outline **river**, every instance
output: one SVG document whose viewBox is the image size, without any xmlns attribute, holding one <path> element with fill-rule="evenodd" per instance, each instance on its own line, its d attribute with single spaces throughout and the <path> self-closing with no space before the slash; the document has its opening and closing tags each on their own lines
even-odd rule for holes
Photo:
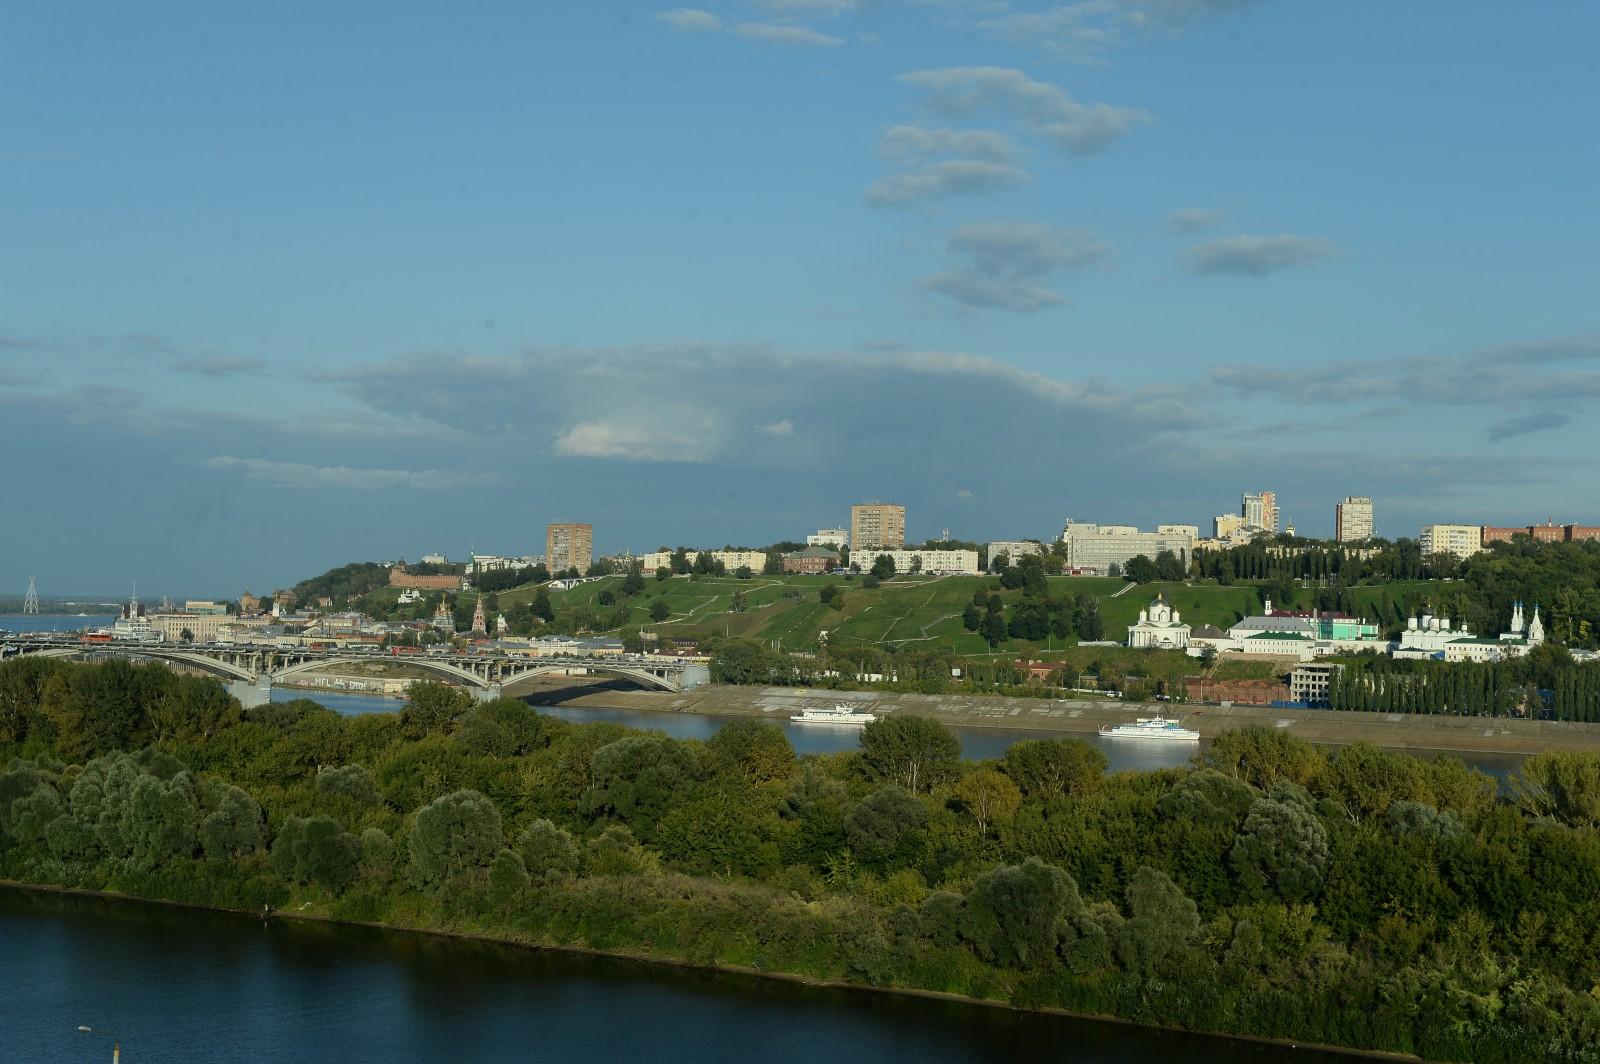
<svg viewBox="0 0 1600 1064">
<path fill-rule="evenodd" d="M 49 632 L 76 632 L 83 629 L 110 626 L 116 619 L 117 615 L 113 613 L 99 614 L 0 614 L 0 631 L 16 633 Z"/>
<path fill-rule="evenodd" d="M 1079 738 L 1096 746 L 1107 755 L 1109 772 L 1157 770 L 1186 764 L 1205 744 L 1114 739 L 1094 734 L 1079 734 L 1037 729 L 1011 729 L 955 726 L 951 729 L 960 737 L 965 758 L 977 760 L 1000 758 L 1013 743 L 1028 739 Z M 735 717 L 623 709 L 587 708 L 533 703 L 539 713 L 575 722 L 613 722 L 640 729 L 660 731 L 676 739 L 707 739 Z M 841 726 L 795 724 L 784 717 L 766 718 L 784 730 L 797 754 L 826 753 L 858 749 L 861 729 Z M 273 688 L 273 701 L 309 698 L 345 715 L 398 711 L 404 701 L 391 698 L 300 689 Z M 1449 755 L 1504 782 L 1524 760 L 1523 755 L 1451 751 Z M 1436 751 L 1409 751 L 1418 756 L 1435 756 Z"/>
<path fill-rule="evenodd" d="M 79 1024 L 118 1033 L 126 1064 L 153 1062 L 284 1064 L 324 1061 L 481 1062 L 525 1061 L 540 1064 L 613 1064 L 620 1061 L 715 1064 L 762 1060 L 850 1064 L 1070 1060 L 1077 1064 L 1220 1064 L 1224 1062 L 1337 1064 L 1350 1056 L 915 998 L 833 989 L 371 929 L 252 918 L 145 904 L 0 889 L 0 1059 L 50 1064 L 108 1059 L 110 1042 L 78 1031 Z"/>
</svg>

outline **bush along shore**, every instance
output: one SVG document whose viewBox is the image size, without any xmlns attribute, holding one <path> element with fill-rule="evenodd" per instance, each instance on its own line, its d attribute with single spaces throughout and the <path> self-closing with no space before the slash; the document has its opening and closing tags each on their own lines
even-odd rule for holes
<svg viewBox="0 0 1600 1064">
<path fill-rule="evenodd" d="M 250 911 L 266 905 L 341 919 L 779 972 L 823 980 L 940 992 L 1220 1033 L 1287 1039 L 1472 1062 L 1600 1061 L 1600 758 L 1576 752 L 1531 757 L 1508 798 L 1486 777 L 1453 760 L 1423 761 L 1357 744 L 1330 756 L 1278 730 L 1248 729 L 1222 735 L 1191 768 L 1107 776 L 1100 752 L 1073 739 L 1021 742 L 997 762 L 962 762 L 955 736 L 932 719 L 894 715 L 864 728 L 859 752 L 797 758 L 780 728 L 736 719 L 707 742 L 679 741 L 606 723 L 577 725 L 542 716 L 515 699 L 478 704 L 453 689 L 420 683 L 399 713 L 344 718 L 306 700 L 243 710 L 214 682 L 121 662 L 90 666 L 21 659 L 0 667 L 0 878 Z"/>
</svg>

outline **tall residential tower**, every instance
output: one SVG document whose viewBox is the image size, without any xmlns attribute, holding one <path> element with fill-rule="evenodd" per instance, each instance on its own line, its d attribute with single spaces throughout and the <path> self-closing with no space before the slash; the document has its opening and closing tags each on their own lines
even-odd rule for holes
<svg viewBox="0 0 1600 1064">
<path fill-rule="evenodd" d="M 1373 503 L 1371 497 L 1359 497 L 1351 496 L 1336 505 L 1336 540 L 1340 542 L 1360 542 L 1374 537 Z"/>
<path fill-rule="evenodd" d="M 553 575 L 569 569 L 575 569 L 581 574 L 585 574 L 593 559 L 592 540 L 592 526 L 588 524 L 561 523 L 547 525 L 546 566 Z"/>
<path fill-rule="evenodd" d="M 894 504 L 868 503 L 851 506 L 850 548 L 853 552 L 873 548 L 902 548 L 905 544 L 905 506 Z"/>
</svg>

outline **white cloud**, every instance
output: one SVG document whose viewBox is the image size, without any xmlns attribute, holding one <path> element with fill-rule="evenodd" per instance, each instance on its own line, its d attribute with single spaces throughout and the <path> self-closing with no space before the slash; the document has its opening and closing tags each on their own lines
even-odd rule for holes
<svg viewBox="0 0 1600 1064">
<path fill-rule="evenodd" d="M 1107 0 L 1088 0 L 1079 3 L 1057 6 L 1039 11 L 1010 12 L 977 22 L 978 31 L 991 39 L 1021 47 L 1032 47 L 1054 56 L 1081 61 L 1096 61 L 1121 39 L 1114 19 L 1122 11 L 1118 4 Z"/>
<path fill-rule="evenodd" d="M 992 192 L 1027 182 L 1030 175 L 1024 170 L 981 160 L 958 159 L 941 161 L 914 172 L 894 175 L 881 179 L 868 187 L 864 195 L 867 202 L 874 206 L 902 206 L 917 202 L 942 199 L 950 195 Z"/>
<path fill-rule="evenodd" d="M 958 226 L 948 244 L 951 253 L 966 260 L 966 266 L 923 279 L 921 286 L 971 306 L 1030 312 L 1063 305 L 1066 299 L 1036 282 L 1061 269 L 1081 269 L 1111 257 L 1112 249 L 1093 234 L 1066 227 L 1027 222 L 987 222 Z"/>
<path fill-rule="evenodd" d="M 1181 208 L 1168 215 L 1165 223 L 1167 232 L 1178 235 L 1194 234 L 1219 224 L 1226 218 L 1224 212 L 1215 209 L 1199 208 Z"/>
<path fill-rule="evenodd" d="M 419 470 L 356 468 L 345 466 L 327 466 L 224 455 L 211 458 L 205 463 L 209 468 L 239 470 L 246 478 L 283 487 L 302 489 L 378 490 L 398 488 L 433 491 L 475 486 L 488 482 L 492 477 L 482 473 L 458 473 L 435 470 Z"/>
<path fill-rule="evenodd" d="M 961 67 L 914 71 L 900 76 L 902 81 L 927 92 L 926 105 L 938 114 L 954 118 L 967 118 L 982 112 L 997 112 L 1014 119 L 1035 136 L 1071 154 L 1084 155 L 1100 151 L 1150 117 L 1141 110 L 1100 103 L 1081 104 L 1056 85 L 1034 80 L 1018 69 L 998 67 Z"/>
<path fill-rule="evenodd" d="M 720 18 L 714 14 L 703 10 L 686 8 L 658 12 L 655 17 L 682 32 L 695 33 L 705 33 L 716 32 L 721 29 L 722 23 Z"/>
<path fill-rule="evenodd" d="M 1154 29 L 1176 29 L 1208 18 L 1237 13 L 1259 5 L 1264 0 L 1121 0 L 1124 18 L 1132 25 Z"/>
<path fill-rule="evenodd" d="M 775 16 L 783 18 L 796 17 L 831 17 L 855 9 L 858 5 L 856 0 L 755 0 L 755 6 Z"/>
<path fill-rule="evenodd" d="M 778 421 L 760 426 L 760 431 L 769 435 L 777 437 L 784 437 L 791 436 L 794 432 L 795 427 L 793 421 L 786 418 Z"/>
<path fill-rule="evenodd" d="M 644 462 L 705 462 L 713 454 L 714 433 L 709 423 L 702 423 L 699 432 L 680 426 L 652 425 L 635 418 L 622 419 L 599 419 L 577 423 L 555 435 L 552 448 L 555 454 L 570 457 L 617 459 Z"/>
<path fill-rule="evenodd" d="M 879 140 L 879 151 L 887 159 L 906 164 L 917 164 L 936 157 L 953 156 L 1011 165 L 1019 155 L 1016 144 L 1005 134 L 995 130 L 975 129 L 930 128 L 906 124 L 890 127 Z"/>
<path fill-rule="evenodd" d="M 1286 234 L 1264 237 L 1241 235 L 1213 240 L 1189 249 L 1182 257 L 1189 272 L 1201 275 L 1233 275 L 1259 278 L 1286 270 L 1311 266 L 1323 261 L 1333 255 L 1333 247 L 1329 242 L 1316 238 Z"/>
<path fill-rule="evenodd" d="M 756 42 L 789 46 L 816 47 L 835 47 L 844 44 L 843 38 L 821 33 L 801 26 L 752 22 L 739 24 L 734 32 L 742 38 Z"/>
</svg>

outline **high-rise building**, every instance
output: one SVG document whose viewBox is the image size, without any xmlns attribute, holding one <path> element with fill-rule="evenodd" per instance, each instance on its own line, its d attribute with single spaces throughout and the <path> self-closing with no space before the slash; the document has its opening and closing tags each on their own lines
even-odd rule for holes
<svg viewBox="0 0 1600 1064">
<path fill-rule="evenodd" d="M 852 505 L 851 513 L 850 546 L 853 551 L 875 548 L 902 548 L 905 544 L 905 507 L 901 505 L 876 503 Z"/>
<path fill-rule="evenodd" d="M 1246 492 L 1242 495 L 1241 516 L 1245 527 L 1259 529 L 1269 532 L 1277 532 L 1279 518 L 1275 495 L 1273 491 Z"/>
<path fill-rule="evenodd" d="M 1336 540 L 1340 542 L 1359 542 L 1372 538 L 1374 534 L 1373 504 L 1370 497 L 1352 497 L 1346 498 L 1336 505 Z"/>
<path fill-rule="evenodd" d="M 1461 559 L 1469 558 L 1483 549 L 1482 525 L 1434 524 L 1422 526 L 1419 537 L 1420 552 L 1425 559 L 1436 554 L 1451 554 Z"/>
<path fill-rule="evenodd" d="M 1217 539 L 1227 539 L 1244 526 L 1244 519 L 1238 514 L 1222 514 L 1213 518 L 1213 537 Z"/>
<path fill-rule="evenodd" d="M 586 572 L 593 559 L 592 526 L 588 524 L 561 523 L 547 525 L 547 540 L 546 565 L 552 574 L 575 568 L 581 574 Z"/>
</svg>

